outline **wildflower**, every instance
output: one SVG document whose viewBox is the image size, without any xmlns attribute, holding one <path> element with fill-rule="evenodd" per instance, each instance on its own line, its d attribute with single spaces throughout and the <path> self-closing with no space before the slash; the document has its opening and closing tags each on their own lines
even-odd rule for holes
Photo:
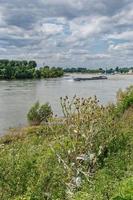
<svg viewBox="0 0 133 200">
<path fill-rule="evenodd" d="M 72 198 L 74 194 L 72 190 L 74 189 L 69 186 L 71 188 L 67 188 L 66 193 L 70 199 L 71 198 Z"/>
<path fill-rule="evenodd" d="M 74 130 L 74 133 L 78 133 L 78 131 L 76 130 Z"/>
<path fill-rule="evenodd" d="M 45 195 L 48 199 L 50 198 L 51 194 L 48 192 L 46 192 Z"/>
<path fill-rule="evenodd" d="M 84 134 L 81 135 L 83 136 L 81 137 L 86 138 L 86 135 Z"/>
<path fill-rule="evenodd" d="M 93 161 L 95 157 L 95 154 L 93 153 L 89 155 L 90 162 L 91 161 Z"/>
<path fill-rule="evenodd" d="M 101 155 L 102 153 L 103 147 L 101 145 L 99 148 L 98 155 Z"/>
<path fill-rule="evenodd" d="M 0 144 L 0 148 L 3 148 L 4 146 L 4 144 Z"/>
<path fill-rule="evenodd" d="M 73 161 L 71 164 L 72 167 L 76 165 L 75 164 Z"/>
<path fill-rule="evenodd" d="M 80 176 L 79 176 L 75 178 L 75 183 L 77 188 L 78 186 L 78 189 L 81 185 L 81 183 L 82 181 Z"/>
<path fill-rule="evenodd" d="M 68 150 L 68 154 L 70 155 L 71 151 L 72 150 Z"/>
<path fill-rule="evenodd" d="M 88 155 L 84 154 L 82 154 L 75 159 L 79 160 L 86 161 L 89 159 Z"/>
</svg>

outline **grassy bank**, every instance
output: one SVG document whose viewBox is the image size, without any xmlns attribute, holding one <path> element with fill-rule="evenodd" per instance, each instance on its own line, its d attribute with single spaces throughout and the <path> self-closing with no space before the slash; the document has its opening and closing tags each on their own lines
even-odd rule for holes
<svg viewBox="0 0 133 200">
<path fill-rule="evenodd" d="M 81 99 L 74 97 L 71 102 L 67 97 L 61 100 L 62 109 L 66 119 L 62 122 L 56 118 L 56 123 L 50 123 L 43 126 L 25 128 L 18 130 L 14 130 L 9 134 L 0 139 L 0 199 L 3 200 L 49 200 L 107 200 L 133 200 L 133 114 L 133 89 L 132 87 L 123 92 L 119 90 L 117 105 L 109 105 L 105 107 L 101 106 L 96 98 Z"/>
</svg>

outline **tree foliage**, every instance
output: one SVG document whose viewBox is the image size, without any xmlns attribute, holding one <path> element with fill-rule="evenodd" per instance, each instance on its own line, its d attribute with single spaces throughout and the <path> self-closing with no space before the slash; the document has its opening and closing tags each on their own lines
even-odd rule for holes
<svg viewBox="0 0 133 200">
<path fill-rule="evenodd" d="M 41 106 L 39 102 L 36 102 L 31 108 L 28 113 L 27 116 L 28 120 L 31 125 L 39 125 L 43 122 L 47 122 L 48 118 L 52 116 L 52 111 L 51 106 L 47 103 L 42 105 Z"/>
<path fill-rule="evenodd" d="M 36 78 L 34 79 L 47 78 L 54 78 L 63 76 L 63 72 L 64 73 L 62 68 L 51 67 L 51 68 L 46 66 L 46 67 L 37 68 L 37 63 L 34 61 L 28 61 L 24 60 L 22 61 L 14 60 L 8 61 L 10 60 L 0 60 L 0 79 L 5 79 L 9 80 L 16 79 L 31 79 Z"/>
</svg>

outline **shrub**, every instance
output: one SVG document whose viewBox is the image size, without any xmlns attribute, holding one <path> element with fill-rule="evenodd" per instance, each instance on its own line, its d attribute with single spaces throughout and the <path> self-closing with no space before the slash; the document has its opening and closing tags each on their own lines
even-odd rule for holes
<svg viewBox="0 0 133 200">
<path fill-rule="evenodd" d="M 133 106 L 133 86 L 130 86 L 130 87 L 125 90 L 126 91 L 119 90 L 117 94 L 118 107 L 117 105 L 118 108 L 116 109 L 121 113 L 122 113 L 130 107 Z"/>
<path fill-rule="evenodd" d="M 32 125 L 39 125 L 43 122 L 47 122 L 48 121 L 48 117 L 49 119 L 52 115 L 52 111 L 51 106 L 47 103 L 46 103 L 42 105 L 41 106 L 39 102 L 36 102 L 31 108 L 28 113 L 27 116 L 28 120 L 31 126 Z"/>
</svg>

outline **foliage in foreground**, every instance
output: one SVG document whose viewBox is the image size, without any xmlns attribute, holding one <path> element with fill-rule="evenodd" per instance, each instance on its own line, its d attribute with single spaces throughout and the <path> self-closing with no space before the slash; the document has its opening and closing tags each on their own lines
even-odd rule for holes
<svg viewBox="0 0 133 200">
<path fill-rule="evenodd" d="M 105 200 L 133 200 L 133 115 L 132 100 L 129 104 L 129 99 L 132 99 L 132 92 L 132 88 L 128 88 L 125 92 L 121 92 L 117 105 L 109 105 L 105 107 L 100 105 L 96 97 L 85 99 L 74 97 L 71 102 L 66 96 L 63 100 L 61 97 L 61 104 L 65 118 L 63 119 L 59 119 L 43 126 L 35 127 L 30 127 L 26 129 L 19 130 L 0 139 L 0 200 L 43 200 L 47 199 L 52 200 Z M 128 97 L 128 103 L 124 109 L 120 109 L 127 101 Z"/>
</svg>

